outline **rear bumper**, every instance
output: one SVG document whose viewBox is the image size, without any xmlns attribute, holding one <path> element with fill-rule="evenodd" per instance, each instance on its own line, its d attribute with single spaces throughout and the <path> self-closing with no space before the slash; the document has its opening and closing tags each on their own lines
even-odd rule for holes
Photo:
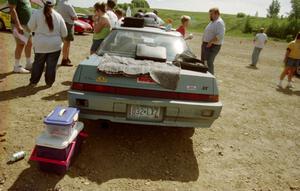
<svg viewBox="0 0 300 191">
<path fill-rule="evenodd" d="M 107 120 L 113 122 L 119 123 L 136 124 L 160 126 L 183 127 L 193 127 L 206 128 L 210 127 L 215 120 L 219 117 L 222 109 L 222 103 L 220 102 L 215 103 L 199 102 L 189 102 L 159 99 L 147 98 L 143 97 L 123 96 L 90 92 L 74 91 L 72 90 L 68 92 L 69 98 L 69 106 L 80 108 L 80 117 L 85 119 L 98 120 Z M 165 109 L 164 117 L 163 121 L 159 122 L 131 121 L 127 119 L 127 105 L 131 104 L 161 107 Z M 212 111 L 212 115 L 208 117 L 202 116 L 203 112 L 208 110 Z M 79 100 L 83 101 L 89 105 L 84 106 L 77 101 Z"/>
</svg>

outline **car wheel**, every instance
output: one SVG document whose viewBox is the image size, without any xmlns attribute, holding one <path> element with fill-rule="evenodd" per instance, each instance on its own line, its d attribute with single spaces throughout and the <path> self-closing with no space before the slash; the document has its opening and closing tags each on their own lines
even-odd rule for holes
<svg viewBox="0 0 300 191">
<path fill-rule="evenodd" d="M 1 20 L 0 21 L 0 31 L 5 31 L 6 29 L 4 22 Z"/>
<path fill-rule="evenodd" d="M 296 75 L 300 77 L 300 65 L 298 68 L 297 66 Z"/>
</svg>

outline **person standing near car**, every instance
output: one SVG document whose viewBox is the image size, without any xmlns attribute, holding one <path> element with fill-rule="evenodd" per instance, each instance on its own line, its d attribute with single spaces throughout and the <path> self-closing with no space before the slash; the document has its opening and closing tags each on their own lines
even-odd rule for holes
<svg viewBox="0 0 300 191">
<path fill-rule="evenodd" d="M 32 65 L 31 60 L 31 54 L 32 44 L 31 33 L 27 26 L 28 22 L 30 19 L 32 12 L 30 0 L 8 0 L 13 30 L 17 30 L 17 32 L 21 35 L 23 35 L 28 39 L 27 43 L 23 42 L 19 38 L 15 37 L 16 44 L 15 53 L 15 63 L 13 71 L 16 73 L 29 73 L 29 69 L 30 70 Z M 26 65 L 24 69 L 20 62 L 23 50 L 25 51 L 26 61 Z"/>
<path fill-rule="evenodd" d="M 204 32 L 203 37 L 202 47 L 201 54 L 201 60 L 203 61 L 207 61 L 208 69 L 209 67 L 209 72 L 214 75 L 214 61 L 219 52 L 224 41 L 225 31 L 225 24 L 220 15 L 220 12 L 218 8 L 213 8 L 209 10 L 210 19 L 211 21 L 207 26 Z"/>
<path fill-rule="evenodd" d="M 30 81 L 30 86 L 36 86 L 40 79 L 44 70 L 45 64 L 46 62 L 45 80 L 48 87 L 51 87 L 55 80 L 57 64 L 60 56 L 62 43 L 62 38 L 64 38 L 68 35 L 67 30 L 64 20 L 60 14 L 53 9 L 54 5 L 55 7 L 56 0 L 42 0 L 44 4 L 44 8 L 39 10 L 34 13 L 30 20 L 28 24 L 29 29 L 35 33 L 33 40 L 33 44 L 35 55 Z"/>
<path fill-rule="evenodd" d="M 125 15 L 123 10 L 121 9 L 117 9 L 115 12 L 116 15 L 118 19 L 117 27 L 121 27 L 121 26 L 123 23 L 124 19 L 124 15 Z"/>
<path fill-rule="evenodd" d="M 282 83 L 287 74 L 288 76 L 288 83 L 287 88 L 293 88 L 292 81 L 292 79 L 297 69 L 300 65 L 300 32 L 299 32 L 295 40 L 289 43 L 284 60 L 285 66 L 285 68 L 282 73 L 280 77 L 280 82 L 279 80 L 278 86 L 279 88 L 283 88 L 283 87 Z"/>
<path fill-rule="evenodd" d="M 94 54 L 100 46 L 105 38 L 108 36 L 111 30 L 111 28 L 109 20 L 107 15 L 106 14 L 106 7 L 104 3 L 99 3 L 99 2 L 94 5 L 95 18 L 94 25 L 94 29 L 93 42 L 90 50 L 90 54 Z"/>
<path fill-rule="evenodd" d="M 187 30 L 189 26 L 191 19 L 191 17 L 189 16 L 183 15 L 181 18 L 181 26 L 179 28 L 178 27 L 176 31 L 182 34 L 182 35 L 185 40 L 189 40 L 192 39 L 192 36 L 186 36 L 187 32 Z"/>
<path fill-rule="evenodd" d="M 106 13 L 109 19 L 110 25 L 113 29 L 114 28 L 118 26 L 118 18 L 116 14 L 114 12 L 114 8 L 115 8 L 117 4 L 117 0 L 108 0 L 107 3 L 107 9 Z"/>
<path fill-rule="evenodd" d="M 68 34 L 66 38 L 64 39 L 63 50 L 63 56 L 61 64 L 61 66 L 74 66 L 71 64 L 71 60 L 69 58 L 71 43 L 73 40 L 74 42 L 74 20 L 77 20 L 78 18 L 76 13 L 73 7 L 69 2 L 68 0 L 60 0 L 57 6 L 57 10 L 59 14 L 60 13 L 64 20 L 67 28 Z"/>
<path fill-rule="evenodd" d="M 259 33 L 256 36 L 253 42 L 254 42 L 255 46 L 252 54 L 252 64 L 249 66 L 256 67 L 257 64 L 259 59 L 260 54 L 262 50 L 265 46 L 265 45 L 267 42 L 268 38 L 266 34 L 264 33 L 265 29 L 263 28 L 261 28 Z"/>
</svg>

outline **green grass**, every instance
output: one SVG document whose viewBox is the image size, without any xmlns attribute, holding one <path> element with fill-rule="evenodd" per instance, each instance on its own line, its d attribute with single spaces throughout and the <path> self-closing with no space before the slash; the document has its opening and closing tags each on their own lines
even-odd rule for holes
<svg viewBox="0 0 300 191">
<path fill-rule="evenodd" d="M 159 12 L 159 16 L 165 21 L 169 18 L 173 19 L 174 23 L 173 24 L 173 28 L 177 28 L 180 24 L 180 19 L 182 15 L 187 15 L 191 17 L 192 21 L 188 32 L 197 33 L 202 33 L 209 22 L 209 18 L 208 13 L 201 12 L 197 12 L 179 11 L 173 10 L 157 9 Z M 226 14 L 222 14 L 222 17 L 226 24 L 226 35 L 230 36 L 234 36 L 250 38 L 254 37 L 254 33 L 246 34 L 242 32 L 245 24 L 246 18 L 239 18 L 235 15 Z M 262 27 L 267 28 L 272 23 L 272 19 L 268 18 L 256 17 L 250 17 L 251 26 L 252 26 L 254 30 L 258 30 Z M 89 9 L 76 8 L 77 11 L 81 13 L 91 13 Z M 278 19 L 278 24 L 280 24 L 287 21 L 287 19 Z M 133 12 L 137 11 L 139 9 L 134 9 Z M 151 12 L 151 9 L 147 10 Z"/>
<path fill-rule="evenodd" d="M 187 15 L 191 17 L 192 21 L 190 26 L 189 31 L 194 32 L 202 33 L 209 22 L 209 18 L 208 13 L 198 12 L 192 12 L 180 11 L 168 10 L 160 9 L 159 12 L 160 17 L 165 20 L 168 18 L 172 18 L 174 20 L 173 27 L 175 28 L 179 26 L 180 24 L 180 17 L 183 15 Z M 222 17 L 226 24 L 226 34 L 230 36 L 249 37 L 253 37 L 254 34 L 246 34 L 242 32 L 245 24 L 246 18 L 239 18 L 235 15 L 226 14 L 222 14 Z M 268 26 L 272 23 L 272 19 L 268 18 L 255 17 L 251 17 L 250 20 L 251 25 L 255 31 L 262 27 L 268 28 Z M 281 22 L 286 22 L 285 18 L 282 20 L 278 20 L 278 23 L 281 24 Z"/>
</svg>

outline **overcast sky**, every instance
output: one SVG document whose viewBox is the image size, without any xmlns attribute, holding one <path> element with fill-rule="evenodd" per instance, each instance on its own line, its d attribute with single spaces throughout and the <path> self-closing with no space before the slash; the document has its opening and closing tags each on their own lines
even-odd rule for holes
<svg viewBox="0 0 300 191">
<path fill-rule="evenodd" d="M 151 7 L 156 8 L 172 9 L 177 10 L 197 11 L 206 12 L 209 8 L 214 7 L 219 7 L 223 13 L 228 13 L 235 14 L 238 12 L 243 12 L 254 16 L 257 10 L 260 16 L 266 16 L 267 12 L 266 10 L 272 1 L 273 0 L 148 0 Z M 69 0 L 74 6 L 85 7 L 90 7 L 96 2 L 100 0 Z M 291 10 L 290 0 L 279 0 L 281 4 L 281 15 L 284 15 Z M 131 2 L 131 0 L 118 0 L 118 3 Z M 99 1 L 105 1 L 101 0 Z"/>
</svg>

